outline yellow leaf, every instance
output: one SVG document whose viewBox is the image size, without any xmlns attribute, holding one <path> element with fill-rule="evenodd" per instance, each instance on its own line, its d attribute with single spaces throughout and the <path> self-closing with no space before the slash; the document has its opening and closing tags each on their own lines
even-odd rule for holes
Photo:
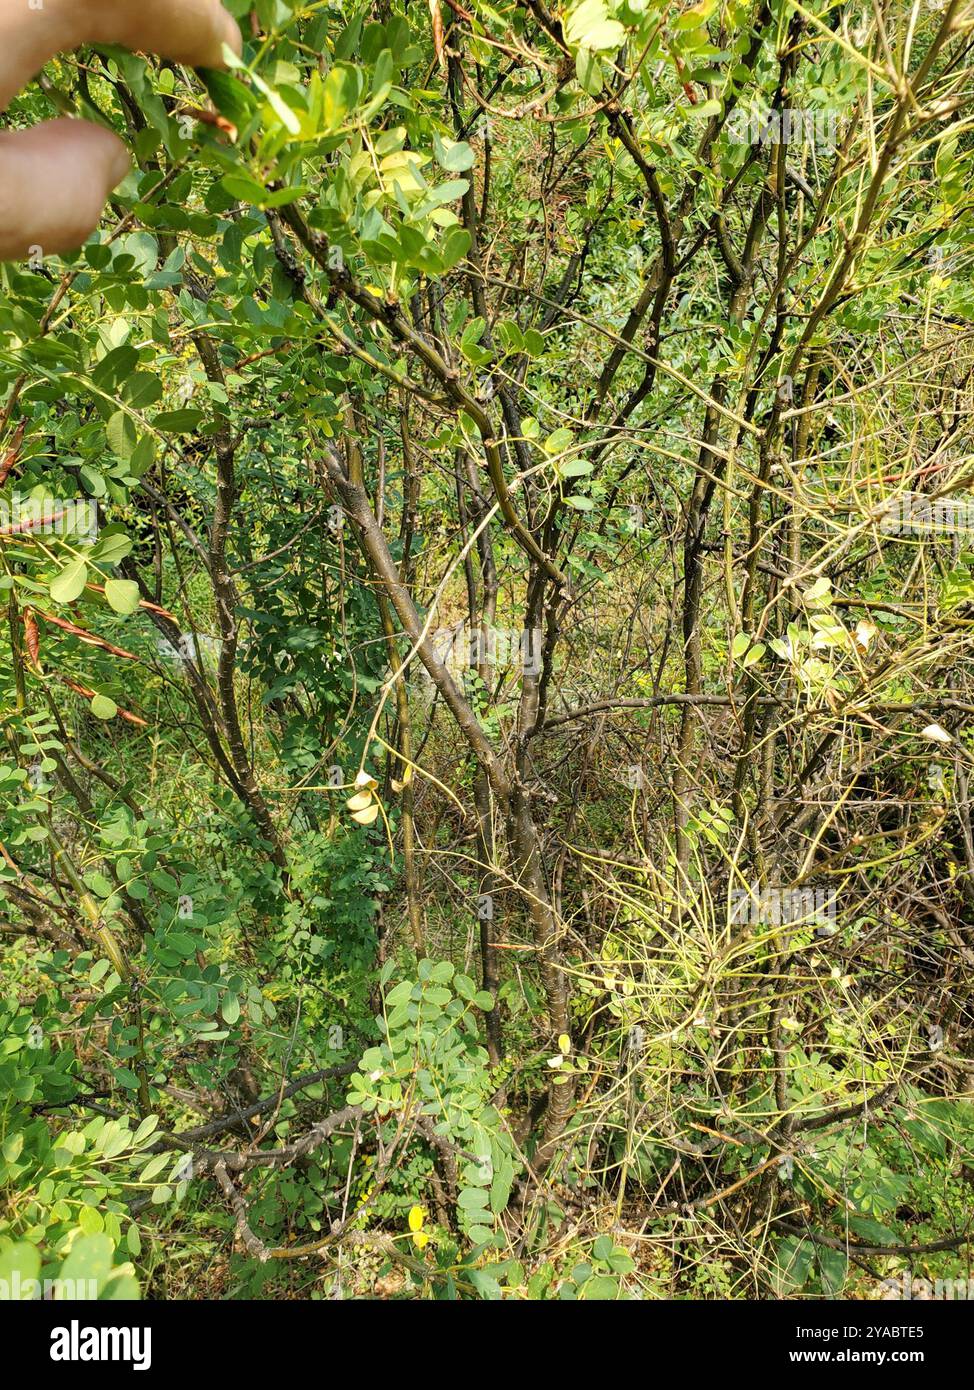
<svg viewBox="0 0 974 1390">
<path fill-rule="evenodd" d="M 563 1055 L 568 1055 L 571 1050 L 571 1041 L 569 1035 L 562 1033 L 558 1039 L 558 1046 Z"/>
<path fill-rule="evenodd" d="M 868 620 L 861 620 L 857 625 L 855 632 L 855 640 L 860 649 L 864 651 L 868 649 L 871 643 L 878 634 L 878 629 L 875 624 Z"/>
<path fill-rule="evenodd" d="M 372 803 L 372 796 L 370 791 L 363 791 L 353 796 L 347 800 L 347 807 L 352 813 L 362 811 L 369 807 Z"/>
<path fill-rule="evenodd" d="M 365 826 L 370 825 L 377 819 L 379 812 L 379 808 L 377 803 L 373 803 L 364 809 L 356 811 L 352 813 L 352 819 L 358 823 Z"/>
<path fill-rule="evenodd" d="M 422 1229 L 425 1218 L 425 1212 L 421 1205 L 414 1205 L 410 1210 L 408 1214 L 408 1223 L 409 1229 L 413 1232 L 418 1232 Z"/>
<path fill-rule="evenodd" d="M 414 1244 L 418 1249 L 422 1250 L 429 1242 L 430 1237 L 424 1232 L 419 1231 L 412 1234 L 412 1239 Z"/>
</svg>

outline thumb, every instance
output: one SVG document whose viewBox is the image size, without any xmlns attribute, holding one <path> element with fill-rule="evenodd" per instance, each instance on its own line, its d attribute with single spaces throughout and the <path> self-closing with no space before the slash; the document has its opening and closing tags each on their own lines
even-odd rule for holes
<svg viewBox="0 0 974 1390">
<path fill-rule="evenodd" d="M 20 132 L 0 131 L 0 260 L 13 260 L 59 253 L 80 246 L 97 226 L 107 196 L 128 173 L 129 157 L 124 145 L 115 135 L 99 126 L 79 120 L 57 119 Z"/>
</svg>

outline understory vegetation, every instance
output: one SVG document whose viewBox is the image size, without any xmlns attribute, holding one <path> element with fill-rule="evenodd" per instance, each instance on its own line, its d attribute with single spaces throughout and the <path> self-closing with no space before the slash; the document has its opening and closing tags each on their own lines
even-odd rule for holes
<svg viewBox="0 0 974 1390">
<path fill-rule="evenodd" d="M 18 1297 L 32 1280 L 90 1280 L 101 1298 L 667 1299 L 880 1298 L 889 1279 L 967 1279 L 974 1190 L 974 836 L 971 795 L 974 693 L 974 11 L 962 0 L 494 0 L 228 0 L 246 38 L 243 59 L 202 72 L 104 47 L 55 60 L 6 113 L 16 127 L 68 110 L 113 126 L 132 150 L 133 168 L 82 251 L 0 266 L 0 1284 Z"/>
</svg>

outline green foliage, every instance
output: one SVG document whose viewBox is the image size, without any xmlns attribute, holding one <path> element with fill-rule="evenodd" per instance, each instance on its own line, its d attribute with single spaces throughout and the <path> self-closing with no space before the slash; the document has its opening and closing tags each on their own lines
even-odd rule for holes
<svg viewBox="0 0 974 1390">
<path fill-rule="evenodd" d="M 506 1209 L 518 1168 L 509 1140 L 489 1099 L 492 1089 L 487 1055 L 480 1044 L 474 1011 L 494 1008 L 492 997 L 446 961 L 421 960 L 417 980 L 403 979 L 384 995 L 384 1042 L 364 1053 L 351 1080 L 348 1101 L 365 1112 L 402 1119 L 415 1107 L 432 1125 L 433 1131 L 458 1159 L 457 1217 L 461 1228 L 475 1245 L 493 1245 L 496 1237 L 494 1221 Z M 392 971 L 387 966 L 382 975 L 387 981 Z"/>
<path fill-rule="evenodd" d="M 966 34 L 938 10 L 704 1 L 573 0 L 561 6 L 415 6 L 231 0 L 246 35 L 243 56 L 201 73 L 109 46 L 59 58 L 9 108 L 14 127 L 75 107 L 119 130 L 134 159 L 100 226 L 77 253 L 0 266 L 0 497 L 18 508 L 0 513 L 0 1032 L 0 1281 L 94 1280 L 98 1296 L 227 1294 L 513 1300 L 850 1295 L 898 1264 L 897 1246 L 950 1242 L 963 1226 L 974 1140 L 965 1078 L 970 1066 L 972 556 L 961 528 L 890 526 L 910 499 L 962 505 L 969 483 L 972 162 Z M 485 654 L 451 667 L 433 634 L 540 634 L 538 669 Z M 802 921 L 734 907 L 825 883 L 838 906 Z M 825 142 L 782 135 L 786 111 L 838 129 Z M 947 1271 L 963 1258 L 961 1241 L 932 1262 Z"/>
<path fill-rule="evenodd" d="M 0 1007 L 0 1083 L 5 1098 L 0 1123 L 0 1184 L 3 1190 L 5 1214 L 0 1226 L 0 1295 L 5 1298 L 40 1297 L 39 1281 L 62 1282 L 64 1297 L 131 1298 L 139 1293 L 128 1254 L 139 1254 L 139 1236 L 128 1214 L 125 1197 L 141 1151 L 151 1144 L 158 1119 L 152 1115 L 132 1129 L 129 1122 L 96 1117 L 83 1126 L 52 1133 L 44 1113 L 67 1109 L 79 1093 L 77 1056 L 68 1048 L 55 1046 L 53 1038 L 63 1000 L 52 994 L 38 998 L 32 1011 L 7 1003 Z M 161 1155 L 163 1164 L 171 1167 L 171 1156 Z"/>
</svg>

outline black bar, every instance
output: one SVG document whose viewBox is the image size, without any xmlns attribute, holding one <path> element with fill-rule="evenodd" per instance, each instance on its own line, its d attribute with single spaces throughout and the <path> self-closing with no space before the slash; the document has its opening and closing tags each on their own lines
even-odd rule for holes
<svg viewBox="0 0 974 1390">
<path fill-rule="evenodd" d="M 956 1298 L 950 1300 L 894 1299 L 889 1301 L 677 1302 L 558 1303 L 370 1301 L 119 1303 L 30 1302 L 0 1305 L 0 1316 L 16 1339 L 17 1362 L 26 1372 L 36 1369 L 54 1380 L 125 1375 L 143 1378 L 239 1372 L 249 1387 L 263 1376 L 297 1375 L 302 1366 L 335 1366 L 351 1357 L 365 1376 L 399 1365 L 404 1369 L 436 1366 L 435 1347 L 452 1336 L 519 1333 L 517 1363 L 523 1377 L 525 1352 L 534 1347 L 549 1370 L 555 1349 L 569 1346 L 562 1334 L 552 1342 L 547 1335 L 569 1317 L 574 1356 L 582 1334 L 589 1358 L 598 1354 L 592 1334 L 611 1334 L 628 1339 L 603 1343 L 607 1375 L 633 1356 L 645 1366 L 648 1380 L 664 1370 L 662 1361 L 650 1375 L 657 1351 L 680 1362 L 693 1380 L 713 1378 L 722 1384 L 730 1377 L 759 1372 L 827 1377 L 834 1369 L 862 1368 L 909 1375 L 961 1365 L 971 1335 L 967 1303 Z M 99 1356 L 128 1352 L 129 1360 L 84 1360 L 95 1350 Z M 481 1367 L 467 1365 L 451 1360 L 458 1379 Z M 52 1352 L 64 1353 L 73 1359 L 53 1359 Z"/>
</svg>

